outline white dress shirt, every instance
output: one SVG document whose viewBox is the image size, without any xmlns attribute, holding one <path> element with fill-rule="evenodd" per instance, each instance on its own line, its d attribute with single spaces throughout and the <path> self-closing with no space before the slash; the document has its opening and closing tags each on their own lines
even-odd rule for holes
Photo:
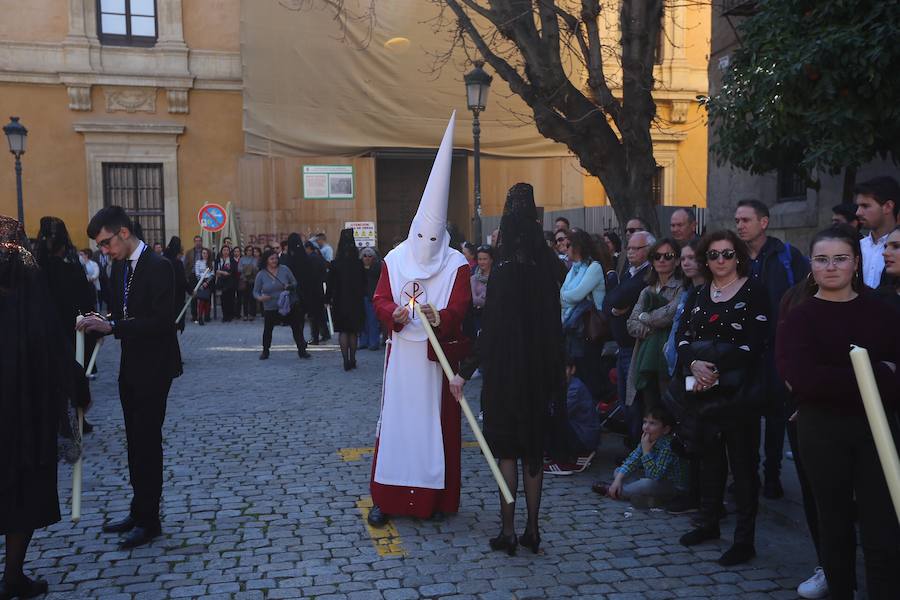
<svg viewBox="0 0 900 600">
<path fill-rule="evenodd" d="M 866 285 L 872 288 L 877 288 L 880 282 L 881 276 L 885 266 L 883 254 L 889 233 L 877 239 L 873 239 L 873 234 L 870 233 L 860 241 L 862 255 L 863 269 L 863 279 Z"/>
</svg>

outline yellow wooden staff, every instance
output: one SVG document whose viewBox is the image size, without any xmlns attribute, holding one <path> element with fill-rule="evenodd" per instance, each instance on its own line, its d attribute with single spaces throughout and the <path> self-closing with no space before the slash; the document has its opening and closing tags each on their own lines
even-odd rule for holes
<svg viewBox="0 0 900 600">
<path fill-rule="evenodd" d="M 868 352 L 864 347 L 852 346 L 850 356 L 857 380 L 867 417 L 873 436 L 879 458 L 898 519 L 900 521 L 900 461 L 893 439 L 875 378 Z"/>
<path fill-rule="evenodd" d="M 464 396 L 460 395 L 458 401 L 475 436 L 479 446 L 498 485 L 505 501 L 510 504 L 515 501 L 497 465 L 496 461 Z M 418 303 L 411 299 L 410 307 L 419 317 L 428 336 L 431 345 L 449 382 L 454 376 L 454 373 L 447 359 L 430 323 L 423 313 Z"/>
</svg>

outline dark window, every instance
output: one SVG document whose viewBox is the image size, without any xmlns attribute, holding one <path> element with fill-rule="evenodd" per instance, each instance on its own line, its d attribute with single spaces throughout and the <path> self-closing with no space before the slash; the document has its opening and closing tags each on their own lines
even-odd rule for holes
<svg viewBox="0 0 900 600">
<path fill-rule="evenodd" d="M 652 179 L 651 186 L 651 191 L 653 200 L 656 205 L 663 205 L 664 193 L 663 184 L 664 168 L 657 165 L 656 171 Z"/>
<path fill-rule="evenodd" d="M 153 46 L 157 39 L 157 21 L 155 0 L 98 0 L 98 37 L 103 44 L 121 45 Z"/>
<path fill-rule="evenodd" d="M 806 184 L 804 179 L 799 170 L 793 167 L 780 167 L 777 173 L 777 201 L 781 202 L 802 201 L 806 201 Z"/>
<path fill-rule="evenodd" d="M 165 245 L 165 226 L 163 176 L 162 164 L 132 163 L 103 163 L 104 206 L 117 205 L 123 207 L 131 219 L 140 225 L 143 232 L 143 240 L 149 244 L 159 242 Z"/>
</svg>

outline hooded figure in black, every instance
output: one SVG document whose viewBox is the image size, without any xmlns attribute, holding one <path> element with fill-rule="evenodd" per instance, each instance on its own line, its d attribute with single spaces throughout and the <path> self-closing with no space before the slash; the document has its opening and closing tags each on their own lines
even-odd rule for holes
<svg viewBox="0 0 900 600">
<path fill-rule="evenodd" d="M 526 529 L 521 538 L 517 539 L 514 522 L 515 506 L 501 500 L 502 532 L 489 542 L 492 548 L 513 554 L 519 541 L 536 552 L 539 546 L 538 517 L 541 494 L 545 445 L 550 434 L 565 427 L 565 370 L 559 292 L 554 255 L 548 251 L 537 217 L 532 188 L 529 184 L 517 183 L 509 190 L 500 226 L 499 257 L 491 272 L 483 315 L 483 324 L 474 356 L 464 362 L 458 375 L 451 384 L 451 390 L 458 389 L 480 366 L 483 376 L 482 406 L 484 413 L 484 434 L 496 457 L 500 459 L 500 469 L 511 491 L 516 492 L 518 480 L 518 460 L 522 461 L 528 518 Z"/>
<path fill-rule="evenodd" d="M 70 398 L 76 398 L 82 408 L 90 401 L 84 373 L 74 360 L 74 348 L 67 327 L 64 331 L 54 309 L 46 283 L 35 258 L 28 249 L 28 243 L 20 224 L 10 217 L 0 216 L 0 329 L 3 347 L 0 351 L 0 535 L 5 535 L 5 570 L 0 585 L 0 597 L 31 597 L 47 592 L 46 581 L 32 581 L 23 573 L 25 555 L 34 530 L 56 523 L 60 518 L 57 484 L 57 427 Z"/>
<path fill-rule="evenodd" d="M 318 273 L 315 265 L 305 251 L 305 246 L 299 233 L 291 233 L 287 239 L 287 252 L 281 258 L 280 262 L 290 269 L 298 283 L 298 292 L 302 311 L 309 316 L 311 321 L 315 320 L 316 311 L 324 311 L 323 297 L 324 293 L 322 287 L 323 279 Z M 311 322 L 311 334 L 313 343 L 317 343 L 319 338 L 318 331 Z M 302 314 L 300 317 L 301 327 L 305 317 Z"/>
<path fill-rule="evenodd" d="M 365 311 L 364 300 L 366 289 L 366 276 L 365 269 L 358 253 L 352 229 L 342 229 L 336 259 L 332 261 L 328 277 L 326 301 L 331 304 L 335 331 L 340 333 L 339 338 L 345 372 L 356 367 L 356 354 L 358 342 L 358 334 L 365 326 Z"/>
</svg>

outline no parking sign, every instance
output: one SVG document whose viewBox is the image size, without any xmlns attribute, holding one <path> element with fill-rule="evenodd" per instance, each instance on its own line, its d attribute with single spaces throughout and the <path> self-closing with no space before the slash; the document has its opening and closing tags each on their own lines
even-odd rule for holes
<svg viewBox="0 0 900 600">
<path fill-rule="evenodd" d="M 201 228 L 209 232 L 216 232 L 221 231 L 225 227 L 227 220 L 227 214 L 225 210 L 221 205 L 213 203 L 207 203 L 199 210 L 198 219 Z"/>
</svg>

